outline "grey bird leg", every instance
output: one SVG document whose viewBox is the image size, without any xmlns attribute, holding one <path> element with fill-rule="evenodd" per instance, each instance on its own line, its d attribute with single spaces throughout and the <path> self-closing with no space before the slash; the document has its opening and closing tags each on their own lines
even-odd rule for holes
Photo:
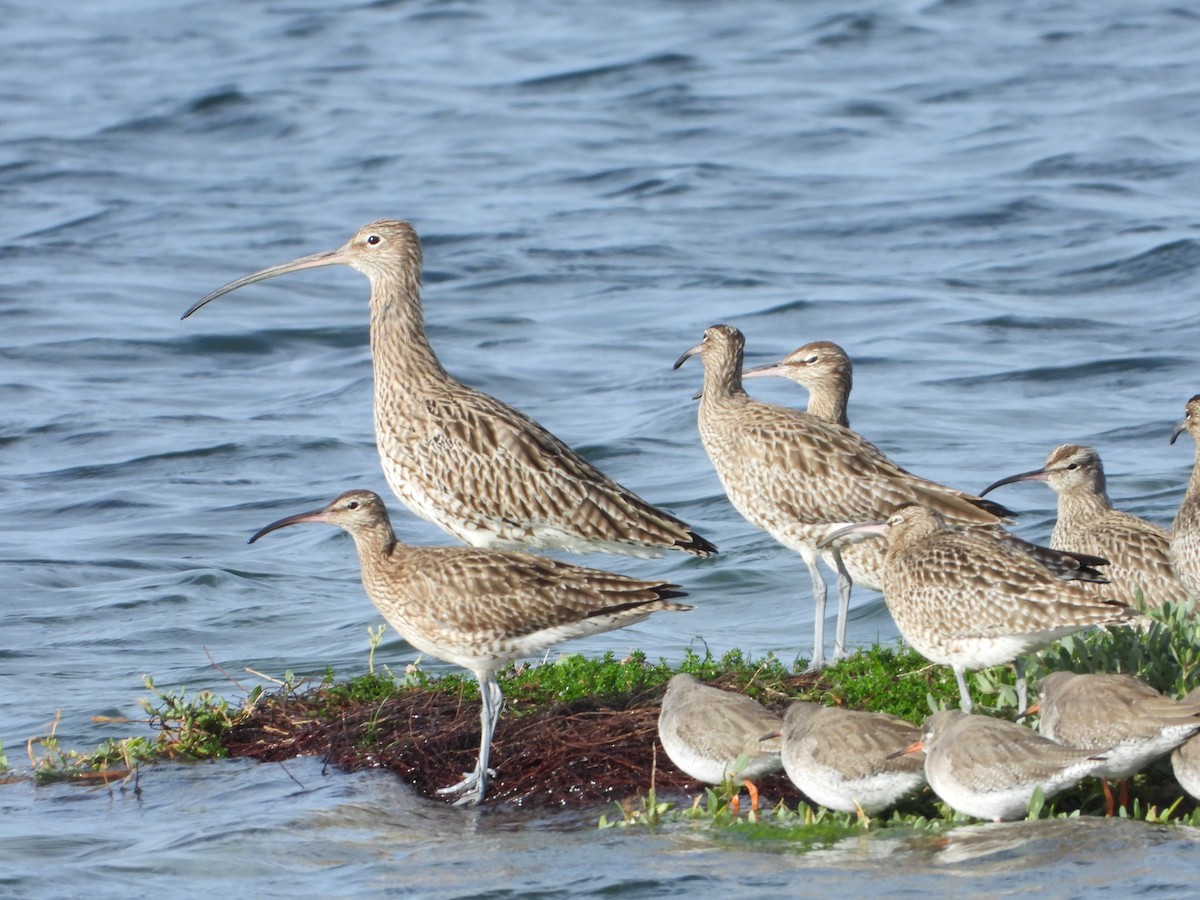
<svg viewBox="0 0 1200 900">
<path fill-rule="evenodd" d="M 818 567 L 817 556 L 815 552 L 811 557 L 806 559 L 813 585 L 814 611 L 814 646 L 812 658 L 809 666 L 806 671 L 813 672 L 822 670 L 825 664 L 823 650 L 825 613 L 827 598 L 827 587 Z"/>
<path fill-rule="evenodd" d="M 959 666 L 952 666 L 960 692 L 960 708 L 963 713 L 970 714 L 973 712 L 973 703 L 968 690 L 965 679 L 965 671 L 963 667 Z"/>
<path fill-rule="evenodd" d="M 839 660 L 848 656 L 846 645 L 846 634 L 849 606 L 853 583 L 851 577 L 845 567 L 838 544 L 831 545 L 831 551 L 838 574 L 838 615 L 835 638 L 834 661 Z"/>
<path fill-rule="evenodd" d="M 494 732 L 503 703 L 503 695 L 494 674 L 490 674 L 486 679 L 480 679 L 481 695 L 481 739 L 479 756 L 474 771 L 466 774 L 459 783 L 436 790 L 440 794 L 460 793 L 471 792 L 456 801 L 455 805 L 477 804 L 482 801 L 486 792 L 488 777 L 495 774 L 488 766 L 491 744 Z"/>
<path fill-rule="evenodd" d="M 1023 716 L 1028 708 L 1028 698 L 1027 685 L 1024 666 L 1021 659 L 1017 658 L 1013 662 L 1016 675 L 1016 686 L 1018 702 L 1018 710 Z"/>
</svg>

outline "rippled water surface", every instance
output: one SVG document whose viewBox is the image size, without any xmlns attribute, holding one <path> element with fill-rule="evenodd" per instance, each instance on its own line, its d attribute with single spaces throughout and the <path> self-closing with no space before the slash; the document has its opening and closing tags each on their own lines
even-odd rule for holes
<svg viewBox="0 0 1200 900">
<path fill-rule="evenodd" d="M 83 749 L 141 727 L 93 722 L 92 716 L 139 716 L 144 672 L 164 686 L 238 693 L 208 658 L 251 685 L 245 666 L 274 675 L 362 671 L 375 612 L 362 595 L 350 544 L 331 529 L 299 529 L 252 548 L 244 540 L 261 525 L 360 485 L 386 492 L 372 443 L 365 279 L 348 269 L 318 270 L 243 289 L 180 321 L 192 301 L 239 274 L 338 244 L 370 218 L 408 217 L 424 237 L 426 313 L 433 342 L 448 370 L 530 413 L 625 484 L 684 517 L 725 551 L 716 560 L 588 558 L 588 562 L 682 582 L 696 610 L 575 644 L 583 653 L 632 647 L 677 659 L 690 644 L 807 656 L 813 618 L 802 561 L 741 520 L 724 499 L 694 431 L 699 364 L 670 368 L 709 323 L 726 320 L 746 332 L 749 362 L 766 362 L 814 338 L 841 342 L 857 363 L 851 422 L 907 467 L 966 489 L 1039 465 L 1054 444 L 1078 440 L 1101 450 L 1117 505 L 1168 524 L 1193 462 L 1190 443 L 1166 444 L 1187 398 L 1197 392 L 1200 19 L 1184 5 L 1158 2 L 658 3 L 441 2 L 161 4 L 98 0 L 63 8 L 7 3 L 0 65 L 0 573 L 7 605 L 0 651 L 0 739 L 13 766 L 57 713 L 62 744 Z M 234 762 L 143 771 L 140 790 L 0 786 L 0 889 L 19 894 L 163 892 L 191 882 L 249 893 L 629 893 L 926 892 L 940 885 L 978 893 L 1181 891 L 1200 874 L 1192 831 L 1090 822 L 965 829 L 936 842 L 904 834 L 844 843 L 821 853 L 767 852 L 694 834 L 596 834 L 593 816 L 472 815 L 415 798 L 390 775 L 330 773 L 303 759 L 284 768 Z M 1022 533 L 1045 541 L 1054 514 L 1051 492 L 1031 485 L 1001 499 L 1024 512 Z M 860 591 L 849 628 L 856 645 L 896 635 L 880 597 Z M 400 536 L 418 543 L 447 541 L 434 527 L 397 512 Z M 795 385 L 753 382 L 757 397 L 802 405 Z M 413 657 L 395 638 L 379 650 L 395 666 Z"/>
</svg>

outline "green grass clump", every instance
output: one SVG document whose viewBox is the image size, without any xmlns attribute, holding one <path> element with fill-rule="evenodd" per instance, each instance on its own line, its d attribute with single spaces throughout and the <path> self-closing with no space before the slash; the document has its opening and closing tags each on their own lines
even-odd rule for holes
<svg viewBox="0 0 1200 900">
<path fill-rule="evenodd" d="M 106 740 L 93 751 L 85 753 L 63 748 L 57 738 L 58 717 L 49 725 L 48 734 L 29 739 L 27 746 L 34 782 L 41 783 L 64 781 L 101 782 L 130 777 L 140 764 L 165 759 L 187 759 L 194 760 L 223 758 L 228 755 L 220 740 L 224 732 L 247 714 L 257 694 L 253 692 L 247 705 L 239 709 L 231 708 L 227 700 L 205 691 L 188 696 L 184 687 L 175 692 L 157 689 L 149 676 L 144 676 L 144 683 L 154 696 L 139 701 L 149 716 L 148 723 L 159 732 L 153 739 L 142 736 Z"/>
<path fill-rule="evenodd" d="M 868 647 L 815 674 L 802 672 L 803 660 L 786 663 L 771 655 L 756 660 L 735 649 L 718 657 L 689 648 L 677 665 L 636 651 L 620 659 L 610 652 L 594 660 L 570 653 L 538 663 L 509 666 L 499 676 L 506 699 L 505 715 L 520 718 L 535 712 L 592 716 L 592 703 L 631 716 L 651 714 L 666 683 L 676 672 L 688 672 L 706 682 L 750 695 L 779 713 L 798 698 L 856 709 L 890 712 L 918 725 L 932 709 L 958 707 L 958 689 L 950 668 L 931 664 L 910 648 L 893 644 Z M 54 723 L 47 734 L 28 741 L 34 780 L 105 781 L 129 776 L 139 764 L 161 759 L 214 759 L 228 755 L 222 740 L 235 725 L 251 722 L 279 697 L 295 715 L 270 721 L 269 733 L 319 720 L 348 723 L 338 732 L 367 748 L 397 737 L 396 724 L 410 707 L 389 703 L 400 695 L 423 701 L 426 695 L 448 695 L 470 704 L 478 701 L 478 685 L 470 673 L 428 674 L 415 662 L 396 672 L 375 664 L 374 653 L 384 632 L 372 628 L 368 672 L 340 681 L 330 669 L 318 683 L 303 690 L 289 672 L 269 698 L 257 687 L 237 706 L 208 692 L 164 691 L 145 679 L 152 696 L 141 701 L 157 734 L 108 740 L 88 754 L 61 748 Z M 895 828 L 934 831 L 968 821 L 926 794 L 885 817 L 853 816 L 786 802 L 753 813 L 734 803 L 740 788 L 731 784 L 707 790 L 690 805 L 653 791 L 655 765 L 638 763 L 651 789 L 642 799 L 620 805 L 618 816 L 602 818 L 604 826 L 707 827 L 730 830 L 732 839 L 760 842 L 785 841 L 798 847 L 823 846 L 864 829 Z M 1146 627 L 1098 629 L 1063 640 L 1025 661 L 1031 692 L 1048 672 L 1058 670 L 1135 673 L 1170 696 L 1180 697 L 1200 680 L 1200 626 L 1187 609 L 1171 608 L 1149 613 Z M 1191 800 L 1181 798 L 1165 764 L 1133 778 L 1129 818 L 1200 825 L 1200 811 Z M 1004 666 L 972 673 L 968 680 L 978 710 L 1010 715 L 1016 710 L 1013 667 Z M 1060 818 L 1100 812 L 1104 805 L 1094 780 L 1047 803 L 1033 802 L 1030 812 L 1034 818 Z M 652 719 L 645 727 L 645 751 L 654 743 Z M 660 773 L 660 789 L 671 780 Z M 304 752 L 314 752 L 311 739 Z"/>
<path fill-rule="evenodd" d="M 918 725 L 931 712 L 930 697 L 939 705 L 956 705 L 958 701 L 958 687 L 951 668 L 931 664 L 917 652 L 905 646 L 895 645 L 883 646 L 877 644 L 836 663 L 823 671 L 821 681 L 824 689 L 812 698 L 833 706 L 891 713 Z"/>
</svg>

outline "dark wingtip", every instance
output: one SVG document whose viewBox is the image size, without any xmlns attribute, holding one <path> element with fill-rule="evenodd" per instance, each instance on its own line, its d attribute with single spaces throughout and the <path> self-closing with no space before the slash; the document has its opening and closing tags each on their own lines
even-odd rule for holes
<svg viewBox="0 0 1200 900">
<path fill-rule="evenodd" d="M 693 555 L 702 558 L 707 558 L 715 555 L 719 552 L 716 546 L 704 538 L 689 529 L 688 534 L 691 540 L 687 542 L 679 542 L 675 545 L 680 549 Z"/>
<path fill-rule="evenodd" d="M 981 509 L 1002 519 L 1017 519 L 1018 513 L 1002 505 L 989 500 L 980 498 L 975 501 L 975 505 Z"/>
</svg>

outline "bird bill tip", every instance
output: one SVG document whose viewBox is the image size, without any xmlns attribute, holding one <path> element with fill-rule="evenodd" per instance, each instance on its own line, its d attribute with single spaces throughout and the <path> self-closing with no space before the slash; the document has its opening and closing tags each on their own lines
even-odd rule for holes
<svg viewBox="0 0 1200 900">
<path fill-rule="evenodd" d="M 674 371 L 679 368 L 691 357 L 701 352 L 702 344 L 697 344 L 683 353 L 675 362 L 672 367 Z"/>
<path fill-rule="evenodd" d="M 925 747 L 923 738 L 902 749 L 894 752 L 887 757 L 889 759 L 894 759 L 916 752 L 923 751 Z"/>
</svg>

